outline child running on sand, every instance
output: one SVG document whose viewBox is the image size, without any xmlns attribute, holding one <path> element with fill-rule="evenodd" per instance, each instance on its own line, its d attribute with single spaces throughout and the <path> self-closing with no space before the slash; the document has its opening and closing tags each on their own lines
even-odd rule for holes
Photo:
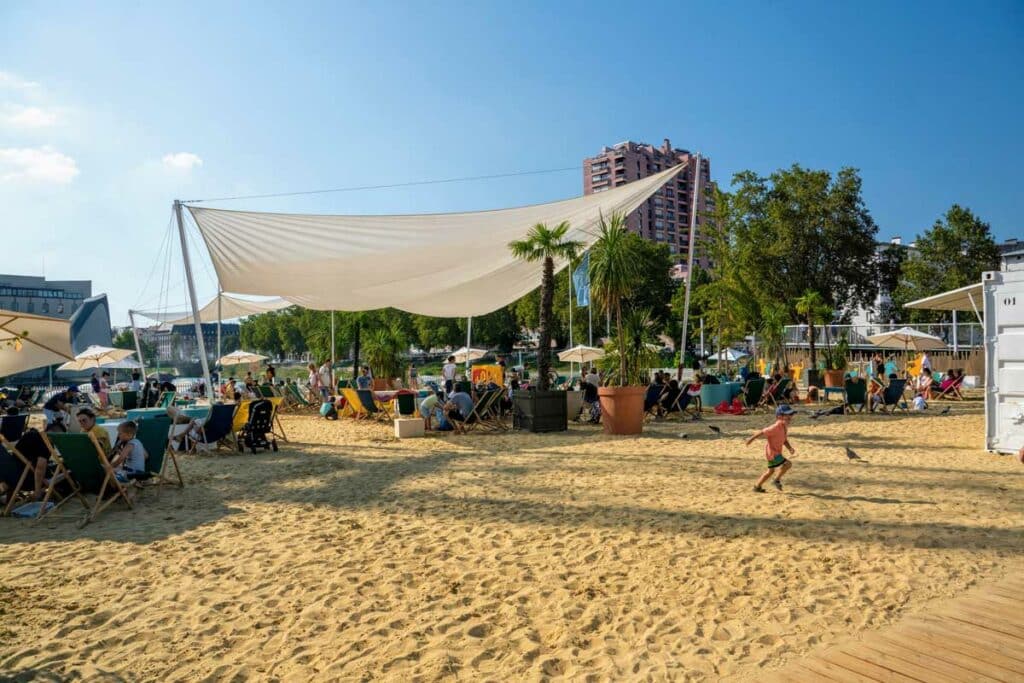
<svg viewBox="0 0 1024 683">
<path fill-rule="evenodd" d="M 782 403 L 776 410 L 776 422 L 752 435 L 745 443 L 749 445 L 758 438 L 762 437 L 766 439 L 765 452 L 768 468 L 758 480 L 753 490 L 758 493 L 766 492 L 762 485 L 771 477 L 773 471 L 778 471 L 772 483 L 779 491 L 783 489 L 781 479 L 791 467 L 792 463 L 781 454 L 784 446 L 791 455 L 795 454 L 795 450 L 788 441 L 788 427 L 796 411 L 790 406 Z"/>
</svg>

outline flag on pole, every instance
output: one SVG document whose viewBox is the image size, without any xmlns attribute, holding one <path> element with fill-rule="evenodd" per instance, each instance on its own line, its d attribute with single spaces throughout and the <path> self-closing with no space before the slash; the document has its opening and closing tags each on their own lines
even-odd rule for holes
<svg viewBox="0 0 1024 683">
<path fill-rule="evenodd" d="M 576 295 L 577 306 L 581 307 L 590 305 L 589 255 L 589 250 L 584 255 L 579 265 L 573 273 L 572 277 Z"/>
</svg>

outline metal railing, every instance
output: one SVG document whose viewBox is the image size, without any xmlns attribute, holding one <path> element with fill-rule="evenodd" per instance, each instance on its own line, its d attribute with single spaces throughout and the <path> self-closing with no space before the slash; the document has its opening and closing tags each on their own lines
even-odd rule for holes
<svg viewBox="0 0 1024 683">
<path fill-rule="evenodd" d="M 845 335 L 850 346 L 855 348 L 874 347 L 867 337 L 905 327 L 909 327 L 916 330 L 942 339 L 952 349 L 965 349 L 982 347 L 984 340 L 983 330 L 978 322 L 965 323 L 935 323 L 907 324 L 835 325 L 815 326 L 815 346 L 825 346 L 827 342 L 834 343 Z M 790 325 L 785 327 L 785 344 L 791 347 L 808 347 L 810 342 L 808 325 Z"/>
</svg>

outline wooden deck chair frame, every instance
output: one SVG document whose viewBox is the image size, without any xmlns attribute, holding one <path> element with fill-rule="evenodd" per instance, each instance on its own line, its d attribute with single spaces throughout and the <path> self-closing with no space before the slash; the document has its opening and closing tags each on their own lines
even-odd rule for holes
<svg viewBox="0 0 1024 683">
<path fill-rule="evenodd" d="M 905 379 L 900 378 L 891 380 L 889 384 L 882 392 L 882 402 L 878 405 L 879 412 L 890 414 L 894 414 L 898 408 L 906 412 L 907 408 L 899 405 L 905 401 L 904 393 L 909 382 Z M 896 392 L 889 391 L 895 386 L 901 389 L 891 402 L 887 401 L 887 396 Z"/>
<path fill-rule="evenodd" d="M 360 390 L 358 389 L 354 391 L 358 402 L 357 405 L 363 408 L 364 415 L 377 421 L 391 421 L 390 412 L 385 405 L 377 401 L 373 390 Z"/>
<path fill-rule="evenodd" d="M 487 391 L 482 393 L 474 404 L 473 409 L 470 414 L 464 421 L 451 420 L 458 433 L 466 434 L 479 428 L 492 431 L 496 428 L 488 418 L 488 413 L 495 400 L 500 394 L 500 390 Z"/>
<path fill-rule="evenodd" d="M 789 377 L 784 377 L 766 388 L 763 396 L 762 403 L 765 407 L 772 406 L 777 406 L 785 391 L 789 386 L 791 382 Z"/>
<path fill-rule="evenodd" d="M 864 381 L 856 382 L 851 378 L 847 378 L 844 382 L 844 405 L 846 412 L 864 412 L 865 408 L 868 407 L 872 399 L 868 391 L 869 387 L 868 383 Z M 851 389 L 853 389 L 853 398 L 851 401 Z M 856 388 L 855 385 L 861 385 Z M 860 406 L 855 409 L 854 406 Z"/>
<path fill-rule="evenodd" d="M 645 423 L 646 422 L 659 417 L 658 411 L 661 409 L 661 401 L 664 397 L 668 387 L 667 385 L 661 385 L 661 389 L 653 405 L 649 407 L 646 407 L 647 399 L 647 390 L 650 390 L 650 385 L 645 391 L 644 398 L 645 408 L 643 418 Z"/>
<path fill-rule="evenodd" d="M 271 421 L 272 427 L 271 433 L 277 438 L 285 442 L 289 442 L 280 419 L 280 409 L 284 402 L 282 398 L 276 396 L 264 397 L 271 402 L 273 408 Z"/>
<path fill-rule="evenodd" d="M 82 493 L 78 484 L 70 473 L 44 431 L 39 433 L 47 449 L 54 464 L 54 470 L 51 475 L 38 513 L 35 519 L 39 519 L 56 510 L 73 497 L 76 497 L 87 511 L 91 508 Z M 10 442 L 4 442 L 4 446 L 18 459 L 24 463 L 31 470 L 31 464 L 25 456 Z M 62 496 L 57 490 L 57 486 L 65 482 L 72 492 Z M 15 508 L 9 504 L 5 509 L 5 515 Z M 49 502 L 54 502 L 54 507 L 48 511 L 46 507 Z M 4 440 L 0 436 L 0 441 Z"/>
<path fill-rule="evenodd" d="M 216 452 L 224 448 L 233 451 L 237 443 L 235 434 L 234 425 L 235 415 L 240 411 L 242 404 L 214 404 L 210 406 L 209 412 L 200 430 L 201 439 L 195 440 L 186 435 L 185 440 L 186 448 L 184 452 L 195 455 L 198 454 L 198 446 L 201 444 L 209 446 L 210 442 L 207 441 L 206 430 L 213 418 L 215 412 L 224 412 L 217 410 L 225 406 L 229 406 L 234 408 L 228 432 L 214 442 Z"/>
<path fill-rule="evenodd" d="M 961 375 L 955 379 L 953 383 L 944 390 L 940 390 L 933 400 L 965 400 L 960 390 L 962 386 L 965 375 Z"/>
<path fill-rule="evenodd" d="M 369 412 L 365 408 L 355 389 L 349 388 L 343 388 L 341 391 L 342 395 L 346 400 L 346 405 L 341 415 L 348 415 L 356 419 L 367 419 L 371 417 Z"/>
<path fill-rule="evenodd" d="M 761 378 L 750 379 L 745 382 L 744 387 L 745 391 L 742 392 L 743 402 L 746 409 L 752 411 L 762 407 L 762 400 L 765 394 L 766 382 L 766 378 L 760 377 Z"/>
<path fill-rule="evenodd" d="M 22 467 L 22 473 L 13 489 L 7 491 L 8 500 L 0 513 L 3 516 L 9 516 L 11 512 L 19 501 L 19 496 L 27 492 L 25 486 L 30 476 L 32 477 L 32 489 L 34 493 L 34 467 L 26 457 L 18 451 L 17 447 L 0 434 L 0 446 L 10 454 Z M 41 507 L 40 510 L 45 509 Z"/>
<path fill-rule="evenodd" d="M 489 392 L 492 394 L 489 404 L 487 405 L 481 418 L 483 427 L 495 431 L 508 431 L 509 427 L 505 422 L 501 413 L 500 404 L 504 392 L 503 388 Z"/>
<path fill-rule="evenodd" d="M 147 463 L 147 470 L 152 478 L 141 483 L 146 487 L 156 487 L 158 492 L 165 485 L 175 486 L 179 488 L 184 488 L 184 484 L 176 454 L 172 446 L 169 432 L 173 423 L 169 420 L 160 418 L 152 418 L 139 422 L 139 433 L 143 429 L 142 425 L 146 424 L 149 430 L 151 424 L 158 424 L 163 430 L 163 450 L 159 456 L 149 449 L 145 441 L 142 441 L 141 437 L 137 436 L 146 448 L 149 459 Z M 175 481 L 167 475 L 168 461 L 173 465 Z M 158 467 L 151 466 L 155 457 L 160 457 L 160 463 Z"/>
<path fill-rule="evenodd" d="M 124 501 L 130 509 L 134 509 L 134 504 L 124 485 L 117 480 L 114 470 L 102 448 L 93 434 L 87 432 L 83 434 L 60 434 L 58 441 L 73 438 L 87 438 L 94 448 L 98 462 L 104 473 L 104 477 L 94 503 L 90 510 L 89 514 L 80 526 L 84 525 L 96 519 L 101 512 L 120 499 Z M 52 457 L 63 459 L 66 454 L 61 454 L 59 444 L 51 452 Z M 65 467 L 73 478 L 74 470 Z M 105 498 L 108 492 L 114 494 Z M 54 446 L 51 440 L 50 445 Z"/>
</svg>

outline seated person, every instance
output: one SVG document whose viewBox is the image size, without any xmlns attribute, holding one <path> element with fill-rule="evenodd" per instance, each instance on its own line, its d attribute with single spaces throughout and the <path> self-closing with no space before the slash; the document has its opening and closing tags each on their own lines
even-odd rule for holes
<svg viewBox="0 0 1024 683">
<path fill-rule="evenodd" d="M 202 441 L 202 429 L 205 419 L 201 418 L 194 419 L 184 414 L 181 408 L 174 406 L 169 406 L 166 412 L 171 419 L 172 425 L 169 436 L 171 446 L 174 450 L 183 451 L 187 449 L 187 440 Z"/>
<path fill-rule="evenodd" d="M 68 411 L 68 407 L 76 402 L 79 391 L 76 386 L 70 386 L 65 391 L 57 393 L 44 403 L 43 411 L 45 418 L 45 423 L 47 427 L 59 421 L 64 428 L 68 425 L 62 424 Z"/>
<path fill-rule="evenodd" d="M 83 432 L 90 433 L 96 440 L 105 454 L 111 453 L 111 447 L 108 432 L 96 423 L 96 414 L 89 408 L 84 408 L 79 410 L 76 416 L 77 421 Z"/>
<path fill-rule="evenodd" d="M 444 406 L 444 412 L 449 419 L 462 422 L 466 421 L 472 413 L 474 405 L 472 398 L 468 393 L 457 391 L 451 394 Z"/>
<path fill-rule="evenodd" d="M 944 392 L 956 383 L 958 378 L 954 369 L 950 369 L 943 378 L 940 383 L 939 386 L 940 391 Z"/>
<path fill-rule="evenodd" d="M 718 377 L 712 374 L 708 373 L 702 373 L 699 377 L 700 383 L 704 384 L 715 385 L 720 384 Z"/>
<path fill-rule="evenodd" d="M 424 419 L 424 426 L 427 431 L 432 430 L 433 426 L 433 419 L 439 411 L 438 406 L 440 399 L 437 393 L 431 393 L 419 404 L 419 412 Z"/>
<path fill-rule="evenodd" d="M 795 405 L 799 403 L 799 394 L 795 385 L 791 384 L 783 391 L 783 397 L 781 402 L 787 403 L 791 405 Z"/>
<path fill-rule="evenodd" d="M 322 403 L 319 411 L 321 416 L 328 420 L 338 420 L 338 410 L 336 404 L 336 398 L 333 396 L 329 396 L 327 400 Z"/>
<path fill-rule="evenodd" d="M 660 382 L 661 378 L 659 373 L 651 384 L 648 385 L 644 400 L 644 411 L 646 412 L 654 410 L 656 414 L 660 415 L 660 401 L 666 387 Z"/>
<path fill-rule="evenodd" d="M 33 485 L 34 499 L 40 500 L 44 497 L 49 475 L 53 471 L 49 468 L 50 460 L 50 452 L 43 438 L 36 429 L 28 429 L 17 443 L 17 449 L 29 462 L 33 469 L 34 481 L 24 483 L 23 486 Z"/>
<path fill-rule="evenodd" d="M 916 388 L 916 394 L 923 397 L 926 401 L 932 398 L 933 379 L 931 370 L 928 368 L 923 368 L 919 376 Z"/>
<path fill-rule="evenodd" d="M 114 467 L 117 480 L 122 483 L 149 478 L 146 466 L 148 455 L 142 443 L 136 438 L 137 432 L 137 426 L 134 421 L 128 420 L 118 425 L 117 432 L 117 440 L 112 450 L 110 463 Z"/>
<path fill-rule="evenodd" d="M 686 399 L 680 399 L 678 404 L 682 404 L 684 400 L 690 398 L 680 388 L 677 380 L 673 379 L 669 381 L 661 399 L 661 407 L 666 412 L 680 410 L 681 405 L 677 405 L 677 398 L 679 400 L 681 393 Z"/>
</svg>

